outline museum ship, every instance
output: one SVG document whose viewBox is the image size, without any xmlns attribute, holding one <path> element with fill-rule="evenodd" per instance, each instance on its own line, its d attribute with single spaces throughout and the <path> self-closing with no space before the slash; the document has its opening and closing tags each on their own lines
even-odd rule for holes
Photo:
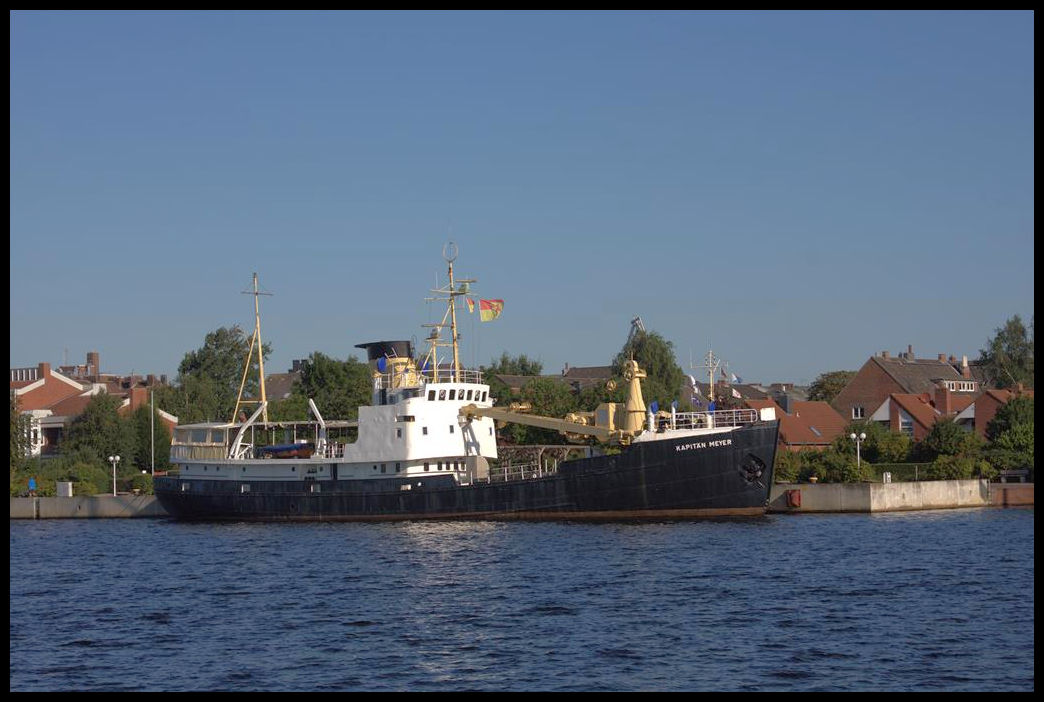
<svg viewBox="0 0 1044 702">
<path fill-rule="evenodd" d="M 480 372 L 460 367 L 456 308 L 474 280 L 454 280 L 455 247 L 446 257 L 449 285 L 434 291 L 448 303 L 444 319 L 432 327 L 427 354 L 417 359 L 410 341 L 382 341 L 363 344 L 371 373 L 372 403 L 358 408 L 357 420 L 326 420 L 311 399 L 308 422 L 269 422 L 262 361 L 260 400 L 244 400 L 242 385 L 233 421 L 182 425 L 173 430 L 169 475 L 155 478 L 154 491 L 163 508 L 175 518 L 192 520 L 293 521 L 437 519 L 589 519 L 678 518 L 765 514 L 780 423 L 771 410 L 736 409 L 711 412 L 650 411 L 642 399 L 641 380 L 646 374 L 633 359 L 625 364 L 622 381 L 628 384 L 625 403 L 602 403 L 595 411 L 558 418 L 531 415 L 525 405 L 498 406 Z M 511 466 L 499 461 L 495 422 L 515 422 L 559 431 L 577 445 L 572 459 Z M 251 344 L 261 362 L 260 319 L 255 275 L 255 334 Z M 452 347 L 452 359 L 440 362 L 439 348 Z M 241 408 L 249 402 L 258 404 L 249 417 Z"/>
</svg>

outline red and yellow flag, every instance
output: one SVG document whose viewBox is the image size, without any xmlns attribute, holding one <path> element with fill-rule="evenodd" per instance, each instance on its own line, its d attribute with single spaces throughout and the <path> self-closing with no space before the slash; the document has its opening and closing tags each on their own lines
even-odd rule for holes
<svg viewBox="0 0 1044 702">
<path fill-rule="evenodd" d="M 469 314 L 474 312 L 474 300 L 470 298 L 466 297 L 465 298 Z"/>
<path fill-rule="evenodd" d="M 504 300 L 490 300 L 480 299 L 480 317 L 481 321 L 486 322 L 496 319 L 502 312 L 504 305 Z"/>
</svg>

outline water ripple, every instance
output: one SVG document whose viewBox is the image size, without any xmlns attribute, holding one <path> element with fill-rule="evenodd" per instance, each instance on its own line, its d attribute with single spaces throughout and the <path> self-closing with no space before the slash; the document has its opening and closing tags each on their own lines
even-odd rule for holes
<svg viewBox="0 0 1044 702">
<path fill-rule="evenodd" d="M 782 691 L 1031 691 L 1033 687 L 1033 510 L 962 510 L 937 514 L 843 515 L 668 523 L 554 523 L 186 524 L 163 520 L 11 521 L 10 684 L 11 691 Z"/>
</svg>

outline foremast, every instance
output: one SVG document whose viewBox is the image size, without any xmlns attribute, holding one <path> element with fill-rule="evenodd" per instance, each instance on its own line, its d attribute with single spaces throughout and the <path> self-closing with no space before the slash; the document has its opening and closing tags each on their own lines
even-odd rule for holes
<svg viewBox="0 0 1044 702">
<path fill-rule="evenodd" d="M 459 337 L 456 316 L 456 298 L 470 294 L 470 286 L 476 279 L 455 279 L 453 264 L 458 254 L 458 249 L 455 243 L 451 241 L 443 247 L 443 255 L 448 267 L 448 285 L 431 291 L 440 297 L 429 298 L 429 301 L 447 301 L 447 309 L 441 322 L 424 326 L 432 327 L 432 331 L 428 338 L 429 349 L 422 368 L 430 361 L 433 381 L 438 383 L 439 365 L 437 347 L 451 345 L 452 351 L 451 382 L 459 382 L 461 378 L 461 371 L 459 347 Z M 450 339 L 448 343 L 442 341 L 441 332 L 448 322 L 450 327 Z"/>
<path fill-rule="evenodd" d="M 259 305 L 259 296 L 272 294 L 260 292 L 258 285 L 258 274 L 253 272 L 253 291 L 244 291 L 243 294 L 250 294 L 254 295 L 255 319 L 255 325 L 249 349 L 245 363 L 236 403 L 230 422 L 235 423 L 239 415 L 241 406 L 249 404 L 259 404 L 264 422 L 268 422 L 264 367 L 263 362 L 263 348 L 261 339 Z M 243 394 L 247 375 L 249 370 L 255 347 L 257 351 L 259 368 L 259 384 L 260 400 L 243 400 Z"/>
</svg>

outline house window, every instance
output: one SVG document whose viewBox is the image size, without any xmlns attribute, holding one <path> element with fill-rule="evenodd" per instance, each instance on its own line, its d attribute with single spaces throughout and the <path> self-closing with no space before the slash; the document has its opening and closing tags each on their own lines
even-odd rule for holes
<svg viewBox="0 0 1044 702">
<path fill-rule="evenodd" d="M 900 422 L 900 432 L 909 436 L 912 438 L 914 433 L 913 423 L 911 418 L 907 415 L 901 413 L 899 418 Z"/>
<path fill-rule="evenodd" d="M 852 419 L 863 419 L 865 412 L 864 407 L 860 406 L 852 406 Z"/>
</svg>

